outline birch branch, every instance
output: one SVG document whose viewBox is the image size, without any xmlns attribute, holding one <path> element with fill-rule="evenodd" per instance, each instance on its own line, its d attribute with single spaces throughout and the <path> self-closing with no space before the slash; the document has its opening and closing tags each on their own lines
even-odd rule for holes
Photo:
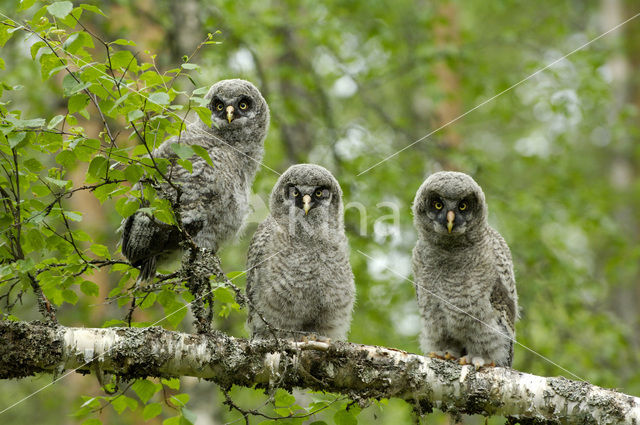
<svg viewBox="0 0 640 425">
<path fill-rule="evenodd" d="M 421 356 L 393 349 L 342 342 L 329 343 L 314 341 L 298 343 L 272 340 L 251 341 L 222 334 L 196 335 L 168 331 L 159 327 L 143 328 L 71 328 L 51 324 L 2 321 L 0 325 L 0 379 L 21 378 L 39 373 L 57 373 L 70 368 L 84 373 L 98 368 L 125 378 L 193 376 L 213 381 L 225 389 L 234 385 L 265 388 L 277 386 L 287 389 L 297 387 L 345 394 L 356 400 L 388 398 L 400 398 L 412 404 L 419 413 L 426 413 L 435 408 L 457 415 L 464 414 L 501 415 L 514 418 L 521 423 L 604 424 L 640 424 L 640 398 L 560 377 L 541 377 L 506 368 L 486 368 L 476 371 L 473 367 Z"/>
</svg>

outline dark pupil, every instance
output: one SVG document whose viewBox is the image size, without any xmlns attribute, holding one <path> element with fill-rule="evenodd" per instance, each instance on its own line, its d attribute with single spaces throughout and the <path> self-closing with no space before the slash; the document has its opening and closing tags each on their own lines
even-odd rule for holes
<svg viewBox="0 0 640 425">
<path fill-rule="evenodd" d="M 243 102 L 241 103 L 239 104 L 241 105 L 239 105 L 241 109 L 245 109 L 247 108 L 247 104 Z"/>
<path fill-rule="evenodd" d="M 218 103 L 216 106 L 217 110 L 221 110 L 223 109 L 223 105 L 222 103 Z"/>
</svg>

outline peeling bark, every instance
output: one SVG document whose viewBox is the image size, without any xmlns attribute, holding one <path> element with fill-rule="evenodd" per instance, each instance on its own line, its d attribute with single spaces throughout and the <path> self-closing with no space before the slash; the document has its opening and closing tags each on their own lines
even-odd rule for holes
<svg viewBox="0 0 640 425">
<path fill-rule="evenodd" d="M 0 378 L 20 378 L 40 373 L 59 373 L 66 368 L 86 372 L 96 368 L 128 378 L 193 376 L 210 380 L 225 388 L 235 385 L 266 388 L 276 386 L 290 389 L 295 387 L 343 393 L 357 400 L 369 398 L 400 398 L 416 406 L 416 410 L 425 413 L 437 408 L 455 414 L 505 415 L 517 419 L 522 423 L 611 424 L 640 424 L 640 398 L 559 377 L 551 378 L 536 376 L 505 368 L 487 368 L 477 371 L 471 367 L 382 347 L 340 342 L 330 344 L 316 341 L 298 343 L 272 340 L 251 341 L 222 334 L 196 335 L 168 331 L 159 327 L 143 328 L 71 328 L 50 324 L 0 321 Z"/>
</svg>

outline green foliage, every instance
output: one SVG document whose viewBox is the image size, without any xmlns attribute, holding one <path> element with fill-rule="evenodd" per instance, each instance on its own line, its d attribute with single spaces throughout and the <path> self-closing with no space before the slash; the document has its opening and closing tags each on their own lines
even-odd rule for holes
<svg viewBox="0 0 640 425">
<path fill-rule="evenodd" d="M 601 33 L 602 3 L 478 1 L 425 4 L 410 2 L 248 2 L 224 0 L 213 7 L 197 0 L 198 20 L 193 26 L 178 23 L 180 2 L 79 2 L 0 1 L 0 73 L 0 312 L 6 320 L 42 319 L 37 308 L 46 299 L 62 323 L 90 326 L 165 326 L 189 331 L 186 306 L 193 298 L 178 277 L 146 288 L 133 285 L 139 272 L 121 260 L 116 231 L 122 220 L 139 210 L 169 224 L 177 221 L 170 203 L 158 197 L 151 181 L 163 181 L 169 162 L 146 157 L 155 146 L 184 129 L 187 111 L 212 125 L 204 96 L 214 80 L 238 75 L 258 83 L 270 104 L 272 119 L 264 163 L 279 173 L 293 162 L 312 161 L 329 167 L 342 183 L 346 203 L 358 202 L 365 208 L 347 207 L 345 215 L 358 294 L 350 340 L 417 351 L 418 322 L 412 285 L 395 274 L 410 275 L 409 257 L 415 238 L 409 208 L 417 187 L 429 173 L 445 167 L 470 172 L 482 186 L 489 202 L 491 222 L 509 241 L 515 263 L 522 316 L 517 328 L 518 341 L 591 383 L 640 394 L 639 240 L 640 164 L 637 79 L 618 80 L 610 69 L 618 56 L 636 64 L 640 34 L 634 21 L 452 123 L 447 123 Z M 225 422 L 242 419 L 237 410 L 228 411 L 208 382 L 151 379 L 125 383 L 111 382 L 115 395 L 86 385 L 49 398 L 35 396 L 5 413 L 7 423 L 44 423 L 69 405 L 76 408 L 72 423 L 193 423 L 203 409 Z M 394 399 L 359 410 L 345 399 L 313 393 L 298 398 L 280 389 L 269 395 L 259 391 L 234 389 L 231 396 L 241 408 L 261 410 L 271 418 L 252 418 L 252 423 L 408 423 L 411 407 Z M 263 166 L 253 187 L 261 200 L 241 242 L 222 251 L 224 270 L 244 270 L 247 243 L 258 220 L 262 219 L 276 175 Z M 212 282 L 217 327 L 234 336 L 246 336 L 245 313 L 229 289 Z M 523 347 L 516 346 L 515 369 L 543 375 L 570 374 Z M 176 161 L 188 170 L 195 155 L 213 165 L 205 150 L 175 144 Z M 46 383 L 15 383 L 0 399 L 7 406 Z M 439 131 L 362 175 L 364 170 L 444 125 Z M 397 227 L 388 207 L 381 202 L 394 203 L 398 211 Z M 243 273 L 229 272 L 228 277 L 242 287 Z M 447 423 L 442 414 L 429 415 L 429 423 Z M 184 47 L 185 32 L 202 39 Z M 34 295 L 34 282 L 44 295 Z"/>
</svg>

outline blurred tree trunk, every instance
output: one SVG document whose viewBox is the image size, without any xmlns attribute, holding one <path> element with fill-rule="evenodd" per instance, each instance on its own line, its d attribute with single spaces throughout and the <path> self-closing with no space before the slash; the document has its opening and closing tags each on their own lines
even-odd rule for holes
<svg viewBox="0 0 640 425">
<path fill-rule="evenodd" d="M 168 28 L 167 35 L 170 46 L 171 54 L 174 63 L 181 63 L 181 58 L 185 55 L 190 55 L 205 37 L 201 27 L 199 13 L 201 6 L 199 0 L 182 0 L 170 2 L 170 9 L 173 17 L 172 21 L 173 25 Z"/>
<path fill-rule="evenodd" d="M 461 115 L 462 111 L 460 89 L 460 78 L 456 69 L 456 52 L 460 42 L 457 6 L 452 2 L 445 2 L 438 7 L 438 17 L 434 26 L 435 46 L 442 52 L 442 59 L 434 65 L 434 72 L 443 97 L 441 101 L 437 103 L 436 117 L 437 121 L 433 129 L 439 128 L 450 123 Z M 440 158 L 440 162 L 445 169 L 456 169 L 455 165 L 448 159 L 446 153 L 459 147 L 462 141 L 460 134 L 455 129 L 455 123 L 441 130 L 435 135 L 440 141 L 440 145 L 444 150 L 445 158 Z"/>
<path fill-rule="evenodd" d="M 630 133 L 618 134 L 615 129 L 628 118 L 625 110 L 631 105 L 640 110 L 640 81 L 637 77 L 637 71 L 640 66 L 640 32 L 636 21 L 611 34 L 611 44 L 621 53 L 613 55 L 607 64 L 611 74 L 614 97 L 609 119 L 609 131 L 611 135 L 613 155 L 610 161 L 610 180 L 612 185 L 619 193 L 628 195 L 628 199 L 632 199 L 633 184 L 639 177 L 640 164 L 634 154 L 637 142 Z M 640 303 L 640 270 L 636 270 L 630 282 L 621 282 L 612 296 L 614 309 L 621 317 L 623 322 L 629 324 L 634 331 L 632 343 L 636 350 L 640 349 L 640 317 L 637 307 Z M 626 0 L 601 0 L 602 31 L 610 29 L 634 14 L 638 13 L 636 1 Z M 640 216 L 632 203 L 626 203 L 615 208 L 615 220 L 624 231 L 633 244 L 637 245 L 640 238 Z M 627 42 L 623 45 L 623 38 Z"/>
</svg>

